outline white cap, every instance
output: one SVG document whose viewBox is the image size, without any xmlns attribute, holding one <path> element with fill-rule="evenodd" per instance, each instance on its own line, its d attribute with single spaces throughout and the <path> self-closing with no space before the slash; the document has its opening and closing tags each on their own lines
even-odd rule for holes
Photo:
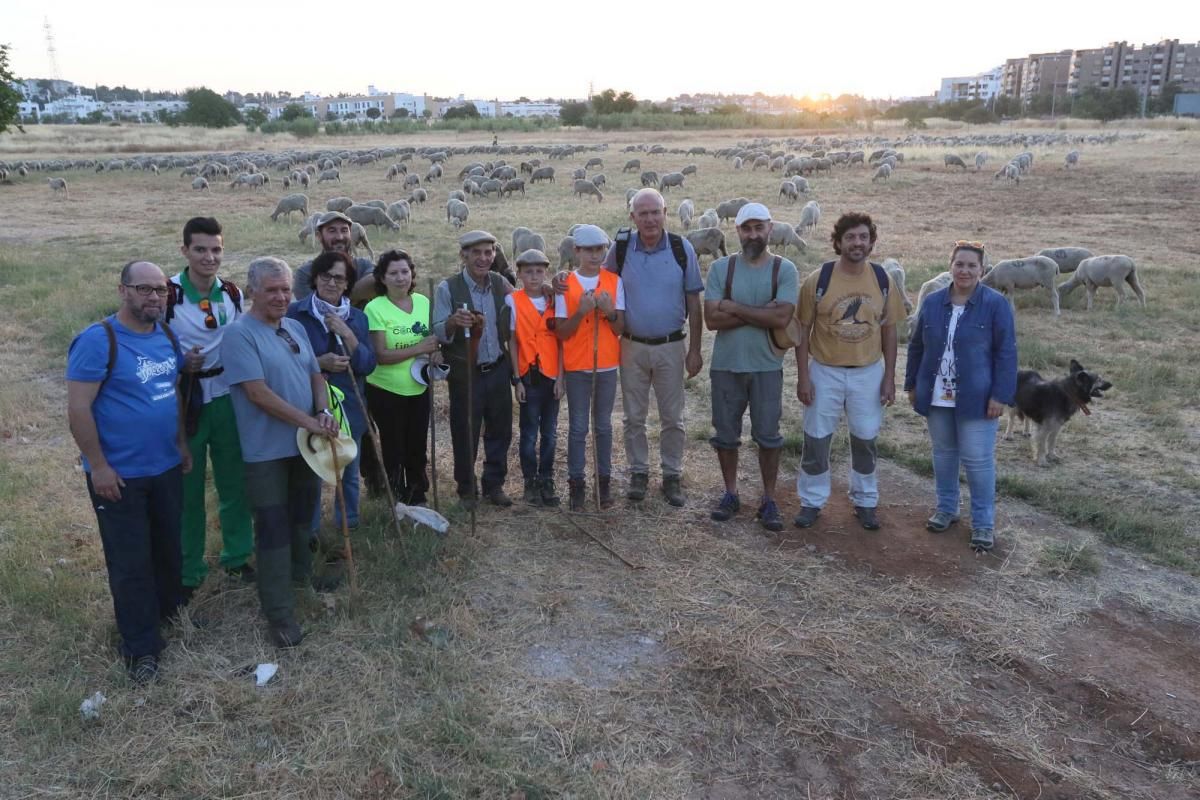
<svg viewBox="0 0 1200 800">
<path fill-rule="evenodd" d="M 610 243 L 606 232 L 597 226 L 589 224 L 585 224 L 577 227 L 573 235 L 575 246 L 583 248 L 585 247 L 606 246 Z"/>
<path fill-rule="evenodd" d="M 771 216 L 767 207 L 761 203 L 753 202 L 745 205 L 740 209 L 735 219 L 735 225 L 740 226 L 750 220 L 771 221 Z"/>
</svg>

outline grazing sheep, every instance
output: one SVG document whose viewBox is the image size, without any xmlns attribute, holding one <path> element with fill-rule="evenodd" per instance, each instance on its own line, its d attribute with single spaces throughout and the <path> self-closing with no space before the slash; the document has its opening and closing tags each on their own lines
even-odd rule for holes
<svg viewBox="0 0 1200 800">
<path fill-rule="evenodd" d="M 598 203 L 603 201 L 603 195 L 599 188 L 589 180 L 575 180 L 573 194 L 578 197 L 582 197 L 585 195 L 596 195 Z"/>
<path fill-rule="evenodd" d="M 513 252 L 519 253 L 524 251 L 519 248 L 519 243 L 524 240 L 525 237 L 533 233 L 532 229 L 524 226 L 517 226 L 512 233 L 512 242 Z"/>
<path fill-rule="evenodd" d="M 593 157 L 588 159 L 585 165 L 585 169 L 589 169 L 593 167 L 602 168 L 603 164 L 602 158 L 598 157 Z"/>
<path fill-rule="evenodd" d="M 479 193 L 486 197 L 494 192 L 499 197 L 503 197 L 503 183 L 497 179 L 490 179 L 483 181 L 480 185 L 480 189 Z"/>
<path fill-rule="evenodd" d="M 399 200 L 389 205 L 386 210 L 388 216 L 398 223 L 407 222 L 411 222 L 411 205 L 405 200 Z"/>
<path fill-rule="evenodd" d="M 751 201 L 744 197 L 738 197 L 718 204 L 715 210 L 719 220 L 722 223 L 727 220 L 731 220 L 735 218 L 738 212 L 745 205 Z"/>
<path fill-rule="evenodd" d="M 785 162 L 783 157 L 778 157 L 770 160 L 769 171 L 772 172 L 784 170 Z"/>
<path fill-rule="evenodd" d="M 423 188 L 417 188 L 410 193 L 408 200 L 409 203 L 425 203 L 428 198 L 428 192 Z"/>
<path fill-rule="evenodd" d="M 512 238 L 513 246 L 515 252 L 524 252 L 525 250 L 534 249 L 545 252 L 545 238 L 526 227 L 519 227 L 514 230 Z"/>
<path fill-rule="evenodd" d="M 905 324 L 896 327 L 902 341 L 908 341 L 915 333 L 920 310 L 927 296 L 948 286 L 952 283 L 952 278 L 949 272 L 945 271 L 924 282 L 920 287 L 916 303 L 909 312 L 909 316 Z"/>
<path fill-rule="evenodd" d="M 799 197 L 799 193 L 793 181 L 789 180 L 785 180 L 780 183 L 779 197 L 785 197 L 791 202 L 795 202 Z"/>
<path fill-rule="evenodd" d="M 160 170 L 157 164 L 149 164 L 149 170 L 155 175 L 160 175 Z"/>
<path fill-rule="evenodd" d="M 888 258 L 883 261 L 882 266 L 890 277 L 896 289 L 902 298 L 907 314 L 913 313 L 913 304 L 908 298 L 906 290 L 906 276 L 904 268 L 896 258 Z"/>
<path fill-rule="evenodd" d="M 525 182 L 523 179 L 513 178 L 504 182 L 502 189 L 502 195 L 511 197 L 514 192 L 519 192 L 525 197 Z"/>
<path fill-rule="evenodd" d="M 1064 168 L 1070 168 L 1078 165 L 1080 154 L 1079 150 L 1072 150 L 1066 154 Z"/>
<path fill-rule="evenodd" d="M 385 177 L 389 182 L 402 175 L 407 175 L 407 166 L 403 164 L 394 164 L 389 167 Z"/>
<path fill-rule="evenodd" d="M 319 183 L 327 181 L 336 181 L 340 183 L 340 171 L 336 168 L 327 168 L 329 169 L 324 169 L 319 173 L 317 182 Z"/>
<path fill-rule="evenodd" d="M 1091 250 L 1079 247 L 1060 247 L 1058 248 L 1047 248 L 1040 251 L 1036 255 L 1048 257 L 1055 261 L 1058 265 L 1060 273 L 1074 272 L 1082 261 L 1095 255 Z"/>
<path fill-rule="evenodd" d="M 693 175 L 697 174 L 698 170 L 698 166 L 695 164 L 688 164 L 680 171 L 684 176 Z"/>
<path fill-rule="evenodd" d="M 348 197 L 334 197 L 326 202 L 326 210 L 329 211 L 345 212 L 345 210 L 355 204 L 354 200 Z"/>
<path fill-rule="evenodd" d="M 658 173 L 655 171 L 645 171 L 641 173 L 640 179 L 642 187 L 646 187 L 657 186 L 659 179 Z"/>
<path fill-rule="evenodd" d="M 530 183 L 537 183 L 543 180 L 547 180 L 551 183 L 555 183 L 555 171 L 554 167 L 538 167 L 532 174 L 530 178 Z"/>
<path fill-rule="evenodd" d="M 967 166 L 961 157 L 951 154 L 946 154 L 944 157 L 944 166 L 948 167 L 955 166 L 960 167 L 964 171 L 966 170 Z"/>
<path fill-rule="evenodd" d="M 587 178 L 587 173 L 585 168 L 576 168 L 572 173 L 572 178 L 576 180 L 585 179 Z"/>
<path fill-rule="evenodd" d="M 810 232 L 820 222 L 821 214 L 821 210 L 819 204 L 814 200 L 809 200 L 802 209 L 799 221 L 795 227 L 798 233 L 807 230 Z"/>
<path fill-rule="evenodd" d="M 578 262 L 575 256 L 575 243 L 572 235 L 568 235 L 561 239 L 558 245 L 559 269 L 578 268 Z"/>
<path fill-rule="evenodd" d="M 806 250 L 807 244 L 789 223 L 776 221 L 772 223 L 767 242 L 769 246 L 779 246 L 778 254 L 784 255 L 788 246 L 794 246 L 798 252 L 802 253 Z"/>
<path fill-rule="evenodd" d="M 208 180 L 202 177 L 195 177 L 191 185 L 193 190 L 200 191 L 209 190 L 209 184 Z"/>
<path fill-rule="evenodd" d="M 308 199 L 306 195 L 301 193 L 295 193 L 287 195 L 280 199 L 274 211 L 271 215 L 272 222 L 277 221 L 278 215 L 283 214 L 290 220 L 290 214 L 294 211 L 298 211 L 304 216 L 308 216 Z"/>
<path fill-rule="evenodd" d="M 283 187 L 285 190 L 290 188 L 292 183 L 290 177 L 285 176 L 283 180 Z"/>
<path fill-rule="evenodd" d="M 354 222 L 363 226 L 372 225 L 383 227 L 393 230 L 399 230 L 400 226 L 384 210 L 372 205 L 356 204 L 345 209 L 344 213 Z"/>
<path fill-rule="evenodd" d="M 299 232 L 299 238 L 301 243 L 308 244 L 311 237 L 314 243 L 319 247 L 319 241 L 315 237 L 317 223 L 322 215 L 321 213 L 315 213 L 310 215 L 301 228 Z"/>
<path fill-rule="evenodd" d="M 1020 167 L 1015 163 L 1010 162 L 999 169 L 994 175 L 993 180 L 1003 177 L 1008 180 L 1013 181 L 1019 185 L 1020 179 Z"/>
<path fill-rule="evenodd" d="M 638 190 L 633 188 L 630 188 L 626 190 L 625 198 L 626 196 L 626 206 L 628 206 L 636 194 Z"/>
<path fill-rule="evenodd" d="M 770 158 L 766 155 L 760 155 L 755 157 L 752 164 L 752 170 L 755 171 L 760 167 L 769 167 L 770 163 Z"/>
<path fill-rule="evenodd" d="M 621 172 L 635 172 L 641 170 L 641 161 L 638 159 L 631 159 L 626 162 Z"/>
<path fill-rule="evenodd" d="M 430 167 L 425 176 L 425 181 L 428 182 L 441 178 L 443 175 L 443 169 L 440 163 L 433 163 Z"/>
<path fill-rule="evenodd" d="M 64 178 L 52 178 L 48 178 L 48 187 L 55 193 L 62 192 L 64 198 L 69 199 L 68 185 Z"/>
<path fill-rule="evenodd" d="M 1017 289 L 1031 289 L 1040 286 L 1046 288 L 1049 292 L 1056 317 L 1060 314 L 1059 296 L 1055 283 L 1059 270 L 1054 260 L 1044 256 L 1033 256 L 1022 259 L 1011 259 L 999 262 L 981 278 L 984 284 L 1005 294 L 1013 305 L 1013 292 Z"/>
<path fill-rule="evenodd" d="M 791 181 L 795 187 L 797 192 L 801 194 L 808 194 L 810 187 L 809 183 L 806 178 L 797 176 L 792 178 Z"/>
<path fill-rule="evenodd" d="M 1124 284 L 1128 283 L 1142 306 L 1146 307 L 1146 297 L 1137 277 L 1135 264 L 1128 255 L 1102 255 L 1084 259 L 1079 265 L 1070 279 L 1057 288 L 1061 299 L 1065 300 L 1069 293 L 1082 284 L 1087 290 L 1087 300 L 1086 309 L 1091 312 L 1096 290 L 1101 287 L 1110 287 L 1116 290 L 1116 306 L 1120 306 L 1126 297 Z"/>
<path fill-rule="evenodd" d="M 709 227 L 705 228 L 698 228 L 688 232 L 684 235 L 692 245 L 698 257 L 705 254 L 714 258 L 726 256 L 725 233 L 718 227 Z"/>
<path fill-rule="evenodd" d="M 403 183 L 403 188 L 407 189 L 411 187 L 419 187 L 421 184 L 421 180 L 420 176 L 414 173 L 406 176 Z"/>
<path fill-rule="evenodd" d="M 371 200 L 364 203 L 361 205 L 373 206 L 386 211 L 388 205 L 382 200 L 375 199 L 377 200 Z"/>
<path fill-rule="evenodd" d="M 310 178 L 309 173 L 305 172 L 301 172 L 298 183 L 304 188 L 308 188 L 310 184 Z"/>
<path fill-rule="evenodd" d="M 690 229 L 695 210 L 693 201 L 690 199 L 684 199 L 680 204 L 677 211 L 681 224 L 686 232 Z"/>
<path fill-rule="evenodd" d="M 599 187 L 606 185 L 606 177 L 603 173 L 599 173 L 591 178 L 592 183 L 596 186 Z"/>
<path fill-rule="evenodd" d="M 469 209 L 466 202 L 456 199 L 450 199 L 447 203 L 446 211 L 447 221 L 452 223 L 456 229 L 460 229 L 467 221 L 469 214 Z"/>
<path fill-rule="evenodd" d="M 517 177 L 517 170 L 508 165 L 502 165 L 495 168 L 488 177 L 503 181 L 511 180 Z"/>
<path fill-rule="evenodd" d="M 354 222 L 351 227 L 351 243 L 352 247 L 356 247 L 361 244 L 366 249 L 372 260 L 375 260 L 375 255 L 367 237 L 364 225 Z"/>
<path fill-rule="evenodd" d="M 990 157 L 985 152 L 981 151 L 976 154 L 974 161 L 975 163 L 975 170 L 978 172 Z"/>
<path fill-rule="evenodd" d="M 743 165 L 743 159 L 740 157 L 735 157 L 733 160 L 733 168 L 736 170 L 740 170 Z"/>
<path fill-rule="evenodd" d="M 681 172 L 672 172 L 662 176 L 659 183 L 659 191 L 665 193 L 671 187 L 682 187 L 684 183 L 685 177 Z"/>
<path fill-rule="evenodd" d="M 881 179 L 886 180 L 890 179 L 892 172 L 892 166 L 887 163 L 882 163 L 876 170 L 872 178 L 872 183 L 873 183 Z"/>
<path fill-rule="evenodd" d="M 179 177 L 181 178 L 189 176 L 197 176 L 199 173 L 199 167 L 193 165 L 185 168 L 182 170 Z"/>
<path fill-rule="evenodd" d="M 720 221 L 716 209 L 707 209 L 700 217 L 696 219 L 695 224 L 696 228 L 713 227 L 719 227 Z"/>
<path fill-rule="evenodd" d="M 453 190 L 448 195 L 448 199 L 456 199 L 465 202 L 467 199 L 467 195 L 464 191 L 460 190 Z"/>
</svg>

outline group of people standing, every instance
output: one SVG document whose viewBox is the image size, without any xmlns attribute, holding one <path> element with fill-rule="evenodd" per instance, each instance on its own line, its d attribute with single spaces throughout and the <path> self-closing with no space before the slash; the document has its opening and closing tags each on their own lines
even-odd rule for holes
<svg viewBox="0 0 1200 800">
<path fill-rule="evenodd" d="M 216 219 L 199 217 L 185 224 L 181 252 L 188 266 L 169 280 L 154 263 L 132 261 L 121 270 L 119 312 L 82 332 L 72 344 L 67 367 L 69 416 L 99 523 L 124 658 L 135 681 L 156 679 L 163 640 L 158 627 L 174 618 L 205 579 L 205 471 L 211 457 L 222 532 L 221 568 L 235 578 L 256 584 L 271 639 L 279 647 L 297 646 L 304 636 L 295 616 L 295 589 L 324 590 L 337 586 L 339 546 L 321 541 L 321 483 L 300 452 L 313 439 L 353 438 L 357 455 L 343 464 L 335 515 L 353 529 L 359 523 L 360 477 L 386 483 L 401 503 L 424 504 L 429 496 L 427 442 L 433 381 L 447 377 L 455 488 L 462 504 L 513 505 L 505 490 L 515 397 L 519 407 L 519 454 L 527 504 L 559 506 L 554 467 L 559 402 L 568 401 L 567 498 L 572 511 L 586 508 L 590 433 L 594 501 L 601 510 L 614 504 L 611 417 L 621 385 L 629 501 L 645 500 L 651 483 L 646 423 L 652 392 L 658 406 L 661 494 L 670 506 L 683 507 L 684 382 L 702 370 L 701 325 L 716 332 L 710 369 L 713 437 L 725 488 L 710 517 L 724 522 L 739 513 L 738 452 L 748 410 L 763 488 L 755 516 L 768 531 L 783 530 L 776 492 L 780 455 L 784 357 L 795 346 L 798 398 L 806 407 L 795 526 L 812 527 L 830 496 L 830 444 L 843 413 L 850 431 L 850 498 L 863 528 L 877 530 L 876 436 L 895 394 L 896 324 L 904 319 L 903 297 L 881 268 L 868 260 L 878 232 L 867 214 L 842 215 L 831 240 L 837 257 L 800 282 L 795 264 L 770 252 L 771 212 L 759 202 L 745 205 L 735 219 L 741 252 L 713 262 L 704 280 L 688 240 L 665 231 L 665 202 L 655 189 L 642 189 L 630 201 L 632 225 L 612 241 L 601 228 L 584 224 L 573 231 L 577 270 L 554 276 L 542 251 L 515 253 L 516 275 L 498 270 L 496 237 L 478 230 L 460 237 L 461 269 L 426 296 L 417 291 L 417 265 L 405 250 L 388 250 L 374 264 L 350 252 L 350 219 L 331 211 L 317 221 L 322 253 L 293 272 L 280 258 L 260 257 L 249 263 L 246 292 L 219 275 L 224 241 Z M 930 419 L 938 505 L 927 527 L 942 532 L 958 520 L 958 462 L 965 464 L 972 497 L 972 546 L 992 547 L 995 421 L 1015 391 L 1015 343 L 1011 312 L 1001 296 L 981 285 L 983 245 L 959 241 L 951 254 L 952 286 L 925 301 L 909 351 L 905 387 L 916 410 Z M 374 420 L 380 454 L 361 445 Z M 326 554 L 327 567 L 314 577 L 314 551 Z M 475 466 L 482 437 L 483 469 L 478 483 Z"/>
</svg>

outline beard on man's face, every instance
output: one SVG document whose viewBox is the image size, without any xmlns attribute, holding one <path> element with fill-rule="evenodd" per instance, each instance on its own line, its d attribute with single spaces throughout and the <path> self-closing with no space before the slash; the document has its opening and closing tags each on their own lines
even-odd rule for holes
<svg viewBox="0 0 1200 800">
<path fill-rule="evenodd" d="M 742 254 L 749 260 L 756 260 L 766 251 L 766 244 L 765 239 L 759 238 L 748 238 L 741 241 Z"/>
</svg>

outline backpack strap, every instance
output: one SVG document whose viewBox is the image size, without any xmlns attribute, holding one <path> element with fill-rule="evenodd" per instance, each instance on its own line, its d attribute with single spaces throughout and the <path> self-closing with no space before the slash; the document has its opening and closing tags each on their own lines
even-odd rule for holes
<svg viewBox="0 0 1200 800">
<path fill-rule="evenodd" d="M 773 301 L 777 299 L 779 279 L 779 272 L 781 267 L 782 257 L 777 255 L 773 258 L 772 269 L 772 288 L 771 297 Z"/>
<path fill-rule="evenodd" d="M 242 313 L 242 293 L 238 286 L 232 281 L 225 279 L 221 279 L 222 289 L 229 297 L 238 313 Z"/>
<path fill-rule="evenodd" d="M 687 255 L 683 244 L 683 240 L 681 236 L 667 232 L 669 244 L 675 259 L 682 270 L 686 272 L 687 264 Z"/>
<path fill-rule="evenodd" d="M 176 306 L 182 304 L 184 301 L 183 289 L 181 285 L 168 280 L 167 307 L 163 318 L 164 322 L 170 322 L 174 316 Z"/>
<path fill-rule="evenodd" d="M 178 355 L 182 356 L 182 350 L 176 336 L 170 327 L 170 326 L 164 323 L 159 323 L 159 325 L 165 334 Z"/>
<path fill-rule="evenodd" d="M 736 264 L 736 254 L 733 254 L 728 257 L 727 268 L 727 272 L 724 290 L 724 299 L 731 299 L 734 272 Z"/>
<path fill-rule="evenodd" d="M 108 351 L 106 363 L 105 376 L 101 383 L 101 389 L 111 376 L 116 363 L 117 353 L 117 342 L 114 328 L 109 320 L 106 318 L 99 321 L 105 332 L 108 343 Z"/>
<path fill-rule="evenodd" d="M 616 272 L 619 278 L 622 273 L 629 244 L 632 230 L 628 227 L 622 227 L 618 229 L 614 240 L 616 247 L 615 252 Z"/>
<path fill-rule="evenodd" d="M 873 270 L 883 298 L 884 313 L 886 314 L 886 308 L 890 287 L 890 281 L 888 275 L 881 265 L 874 262 L 869 262 Z"/>
<path fill-rule="evenodd" d="M 819 304 L 827 290 L 832 276 L 833 269 L 835 265 L 835 261 L 829 261 L 822 264 L 818 278 L 815 294 L 815 304 Z"/>
</svg>

